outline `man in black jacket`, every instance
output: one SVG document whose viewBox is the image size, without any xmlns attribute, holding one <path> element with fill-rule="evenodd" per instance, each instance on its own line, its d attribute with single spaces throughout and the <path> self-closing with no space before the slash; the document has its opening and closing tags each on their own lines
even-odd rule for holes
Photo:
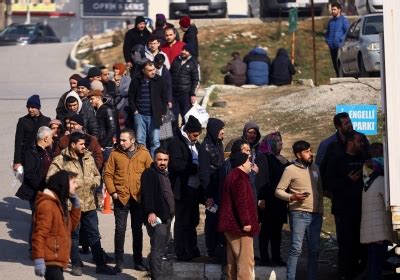
<svg viewBox="0 0 400 280">
<path fill-rule="evenodd" d="M 150 239 L 151 248 L 150 259 L 150 264 L 151 278 L 157 280 L 162 278 L 164 274 L 162 270 L 162 258 L 165 248 L 169 241 L 171 221 L 175 210 L 174 196 L 171 188 L 171 184 L 169 179 L 167 170 L 169 158 L 168 152 L 164 149 L 158 148 L 155 152 L 155 158 L 150 168 L 146 169 L 141 176 L 141 195 L 146 221 L 146 226 Z"/>
<path fill-rule="evenodd" d="M 116 115 L 114 110 L 108 99 L 103 98 L 102 92 L 98 90 L 91 90 L 88 95 L 89 100 L 91 104 L 95 109 L 96 119 L 98 124 L 99 130 L 98 140 L 103 150 L 104 161 L 108 160 L 108 156 L 111 152 L 113 145 L 113 138 L 116 132 L 116 126 L 117 128 L 116 119 Z"/>
<path fill-rule="evenodd" d="M 128 67 L 130 68 L 133 66 L 133 62 L 131 56 L 131 51 L 133 47 L 134 46 L 138 44 L 145 46 L 150 35 L 150 33 L 147 29 L 146 27 L 145 18 L 142 16 L 137 16 L 135 20 L 135 27 L 129 30 L 125 35 L 123 47 L 123 51 L 125 62 L 126 62 Z"/>
<path fill-rule="evenodd" d="M 40 110 L 41 104 L 39 95 L 33 95 L 28 98 L 26 106 L 29 113 L 19 119 L 17 124 L 15 136 L 15 146 L 14 153 L 13 170 L 16 171 L 19 167 L 24 165 L 23 158 L 23 151 L 32 145 L 35 141 L 37 132 L 40 126 L 48 126 L 51 120 L 51 119 L 41 114 Z"/>
<path fill-rule="evenodd" d="M 194 52 L 194 46 L 190 44 L 187 44 L 182 48 L 181 55 L 174 60 L 171 66 L 170 70 L 172 78 L 173 102 L 172 109 L 176 120 L 178 120 L 179 113 L 184 121 L 184 116 L 189 110 L 192 104 L 196 103 L 196 90 L 199 84 L 199 76 L 198 65 L 196 61 L 191 54 Z M 177 122 L 174 127 L 177 128 Z"/>
<path fill-rule="evenodd" d="M 171 141 L 168 147 L 168 151 L 170 155 L 170 159 L 168 167 L 170 174 L 170 178 L 173 189 L 175 201 L 175 220 L 174 229 L 175 251 L 178 261 L 188 261 L 195 257 L 201 256 L 197 243 L 197 235 L 196 228 L 199 223 L 199 202 L 203 200 L 198 172 L 198 167 L 199 163 L 198 156 L 200 145 L 198 141 L 202 128 L 200 122 L 195 117 L 190 116 L 188 121 Z"/>
<path fill-rule="evenodd" d="M 198 60 L 199 55 L 198 46 L 198 40 L 197 36 L 198 32 L 197 27 L 193 24 L 191 24 L 191 20 L 189 16 L 184 16 L 180 19 L 179 24 L 181 29 L 184 33 L 182 40 L 184 43 L 193 45 L 193 52 L 191 53 L 197 62 Z"/>
<path fill-rule="evenodd" d="M 33 215 L 34 209 L 34 202 L 36 194 L 39 190 L 43 190 L 46 184 L 45 179 L 52 160 L 51 146 L 53 142 L 52 133 L 51 129 L 47 126 L 43 126 L 38 129 L 35 142 L 23 152 L 24 162 L 24 175 L 23 182 L 15 195 L 21 199 L 28 201 Z M 29 236 L 29 251 L 31 251 L 32 245 L 31 234 L 32 236 L 32 223 L 31 225 Z"/>
<path fill-rule="evenodd" d="M 207 125 L 207 133 L 202 144 L 200 145 L 199 156 L 199 176 L 201 184 L 205 190 L 206 196 L 206 212 L 205 229 L 204 227 L 207 251 L 209 256 L 213 258 L 219 241 L 219 234 L 217 230 L 218 219 L 217 208 L 219 205 L 219 188 L 218 181 L 219 170 L 224 162 L 223 137 L 224 139 L 224 122 L 218 119 L 210 118 Z"/>
<path fill-rule="evenodd" d="M 130 85 L 128 96 L 129 104 L 131 112 L 134 114 L 136 138 L 138 143 L 145 145 L 149 142 L 147 146 L 150 151 L 152 156 L 154 156 L 154 152 L 160 145 L 159 135 L 160 133 L 160 126 L 162 123 L 162 117 L 167 113 L 168 93 L 164 86 L 164 82 L 162 78 L 156 74 L 156 69 L 153 62 L 148 61 L 143 65 L 142 72 L 142 76 L 138 77 L 134 77 Z"/>
</svg>

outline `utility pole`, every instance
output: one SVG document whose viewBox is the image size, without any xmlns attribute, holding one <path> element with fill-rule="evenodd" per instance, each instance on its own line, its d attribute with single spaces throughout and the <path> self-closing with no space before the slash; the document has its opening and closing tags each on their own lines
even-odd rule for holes
<svg viewBox="0 0 400 280">
<path fill-rule="evenodd" d="M 316 55 L 316 51 L 315 32 L 315 23 L 314 4 L 314 0 L 311 0 L 311 6 L 312 24 L 312 30 L 313 48 L 313 70 L 314 84 L 316 85 L 318 84 L 317 77 L 317 70 Z"/>
</svg>

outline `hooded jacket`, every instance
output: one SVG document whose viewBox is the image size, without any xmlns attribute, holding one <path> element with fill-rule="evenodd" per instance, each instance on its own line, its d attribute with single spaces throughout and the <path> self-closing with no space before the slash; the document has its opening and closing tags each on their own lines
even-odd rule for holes
<svg viewBox="0 0 400 280">
<path fill-rule="evenodd" d="M 84 120 L 84 127 L 87 132 L 91 135 L 98 137 L 99 135 L 99 131 L 97 122 L 94 110 L 89 101 L 86 97 L 82 100 L 79 96 L 75 91 L 70 91 L 72 92 L 68 93 L 65 99 L 64 104 L 66 109 L 68 110 L 67 107 L 66 100 L 70 97 L 74 97 L 78 102 L 78 109 L 76 113 L 83 116 Z"/>
<path fill-rule="evenodd" d="M 257 133 L 257 136 L 254 142 L 253 143 L 249 143 L 252 150 L 252 153 L 258 151 L 259 143 L 261 138 L 261 134 L 259 130 L 259 126 L 253 121 L 250 121 L 245 124 L 242 132 L 242 136 L 233 139 L 227 144 L 225 148 L 225 152 L 230 152 L 233 144 L 236 141 L 240 139 L 242 139 L 247 141 L 246 134 L 246 132 L 250 129 L 255 129 Z M 254 148 L 254 152 L 253 150 Z"/>
<path fill-rule="evenodd" d="M 260 86 L 269 84 L 269 69 L 271 61 L 267 54 L 266 50 L 262 49 L 263 48 L 256 47 L 249 52 L 242 60 L 247 64 L 247 84 L 252 84 Z"/>
<path fill-rule="evenodd" d="M 71 208 L 67 220 L 64 216 L 64 211 L 60 201 L 53 192 L 46 188 L 43 192 L 39 192 L 35 204 L 35 209 L 33 219 L 32 248 L 32 259 L 44 259 L 46 265 L 54 265 L 65 268 L 68 266 L 70 256 L 71 242 L 71 234 L 76 228 L 79 223 L 81 214 L 80 208 Z"/>
<path fill-rule="evenodd" d="M 205 190 L 207 198 L 214 198 L 214 199 L 218 197 L 218 181 L 219 168 L 223 165 L 224 161 L 224 153 L 222 140 L 218 139 L 219 132 L 223 129 L 225 125 L 223 121 L 213 118 L 209 118 L 207 126 L 207 132 L 206 136 L 199 149 L 199 176 L 201 184 Z"/>
<path fill-rule="evenodd" d="M 196 59 L 194 60 L 198 61 L 199 54 L 198 47 L 198 37 L 197 39 L 198 30 L 196 26 L 192 24 L 188 28 L 184 33 L 182 40 L 185 44 L 192 44 L 194 47 L 194 51 L 190 54 Z"/>
<path fill-rule="evenodd" d="M 114 143 L 113 142 L 113 138 L 116 132 L 117 126 L 117 120 L 115 111 L 110 103 L 110 99 L 105 99 L 105 102 L 97 109 L 96 114 L 96 118 L 99 128 L 99 137 L 98 137 L 100 145 L 104 148 L 107 147 L 112 147 Z"/>
<path fill-rule="evenodd" d="M 182 64 L 183 60 L 179 55 L 174 61 L 171 66 L 170 73 L 171 73 L 172 81 L 173 96 L 183 96 L 181 95 L 196 96 L 196 89 L 199 83 L 199 77 L 198 64 L 193 56 L 189 58 L 186 62 Z"/>
<path fill-rule="evenodd" d="M 134 46 L 138 44 L 145 46 L 147 43 L 150 33 L 146 28 L 142 31 L 138 30 L 136 26 L 133 28 L 127 31 L 124 38 L 123 49 L 123 53 L 125 61 L 125 62 L 129 62 L 133 63 L 131 56 L 131 51 L 133 47 Z"/>
<path fill-rule="evenodd" d="M 130 159 L 127 153 L 118 147 L 112 151 L 104 167 L 104 181 L 109 194 L 117 193 L 119 201 L 124 205 L 126 205 L 132 196 L 137 202 L 141 202 L 141 176 L 144 170 L 150 167 L 152 162 L 152 159 L 148 150 L 142 145 L 137 145 L 137 148 L 132 157 Z"/>
<path fill-rule="evenodd" d="M 295 70 L 293 65 L 290 60 L 286 50 L 287 49 L 281 48 L 277 50 L 277 54 L 271 65 L 270 74 L 270 84 L 276 85 L 278 86 L 291 84 L 292 79 L 292 75 L 296 74 L 295 73 Z"/>
<path fill-rule="evenodd" d="M 78 186 L 76 189 L 76 193 L 80 200 L 81 210 L 84 212 L 94 210 L 96 209 L 93 192 L 95 188 L 99 186 L 101 177 L 94 160 L 90 152 L 85 150 L 82 159 L 83 166 L 81 166 L 79 159 L 73 156 L 68 147 L 61 152 L 59 156 L 55 157 L 49 169 L 47 176 L 47 180 L 56 173 L 61 170 L 70 171 L 78 174 L 77 180 Z"/>
<path fill-rule="evenodd" d="M 154 56 L 153 53 L 149 50 L 147 46 L 145 46 L 145 54 L 146 58 L 150 60 L 150 61 L 154 61 L 155 54 Z M 164 64 L 167 69 L 170 69 L 170 62 L 168 58 L 167 54 L 161 51 L 160 51 L 155 55 L 160 54 L 164 55 L 165 59 Z"/>
</svg>

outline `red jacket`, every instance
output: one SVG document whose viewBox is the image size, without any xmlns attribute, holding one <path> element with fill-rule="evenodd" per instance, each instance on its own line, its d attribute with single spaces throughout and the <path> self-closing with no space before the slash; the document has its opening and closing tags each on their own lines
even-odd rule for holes
<svg viewBox="0 0 400 280">
<path fill-rule="evenodd" d="M 171 65 L 176 57 L 180 55 L 183 47 L 186 44 L 181 41 L 176 41 L 176 43 L 171 46 L 167 43 L 161 46 L 161 51 L 165 53 L 167 55 Z"/>
<path fill-rule="evenodd" d="M 221 194 L 221 199 L 219 215 L 218 231 L 223 232 L 227 232 L 241 236 L 254 236 L 259 230 L 258 217 L 249 175 L 238 168 L 234 168 L 227 176 L 224 182 Z M 251 225 L 251 232 L 244 232 L 243 227 L 247 225 Z"/>
</svg>

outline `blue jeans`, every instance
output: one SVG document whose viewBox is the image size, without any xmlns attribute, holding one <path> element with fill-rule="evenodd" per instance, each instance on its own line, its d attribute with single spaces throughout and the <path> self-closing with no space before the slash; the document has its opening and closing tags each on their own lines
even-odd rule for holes
<svg viewBox="0 0 400 280">
<path fill-rule="evenodd" d="M 305 233 L 307 237 L 308 249 L 307 280 L 317 280 L 318 261 L 319 253 L 320 235 L 322 224 L 322 214 L 318 213 L 312 213 L 301 211 L 290 211 L 289 217 L 291 234 L 291 242 L 289 250 L 289 254 L 287 264 L 287 280 L 295 280 L 298 258 L 301 254 L 302 244 Z"/>
<path fill-rule="evenodd" d="M 155 151 L 160 145 L 160 128 L 155 125 L 155 119 L 151 116 L 146 116 L 138 113 L 134 115 L 135 125 L 135 130 L 137 142 L 144 145 L 149 148 L 151 154 L 153 157 Z M 149 143 L 149 145 L 146 144 Z"/>
</svg>

